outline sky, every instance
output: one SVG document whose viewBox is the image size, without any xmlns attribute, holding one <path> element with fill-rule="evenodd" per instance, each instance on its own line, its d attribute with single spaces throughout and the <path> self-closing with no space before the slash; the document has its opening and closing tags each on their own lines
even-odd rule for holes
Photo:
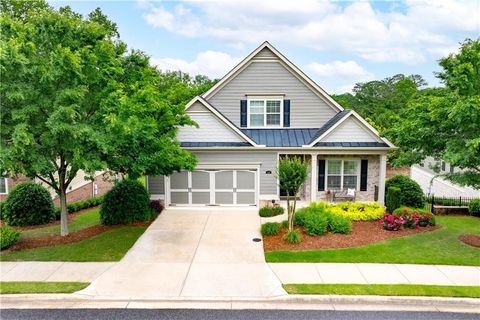
<svg viewBox="0 0 480 320">
<path fill-rule="evenodd" d="M 425 0 L 377 1 L 282 0 L 269 0 L 151 1 L 147 0 L 115 1 L 60 1 L 50 0 L 49 3 L 56 7 L 68 5 L 77 12 L 86 14 L 98 7 L 112 20 L 117 23 L 121 38 L 130 48 L 143 51 L 151 56 L 151 63 L 162 70 L 179 70 L 192 74 L 202 74 L 214 78 L 220 78 L 264 41 L 268 41 L 329 93 L 350 92 L 356 83 L 385 78 L 399 73 L 422 75 L 431 87 L 441 85 L 433 73 L 440 71 L 437 60 L 451 53 L 458 52 L 459 44 L 467 38 L 475 39 L 480 36 L 480 0 Z"/>
</svg>

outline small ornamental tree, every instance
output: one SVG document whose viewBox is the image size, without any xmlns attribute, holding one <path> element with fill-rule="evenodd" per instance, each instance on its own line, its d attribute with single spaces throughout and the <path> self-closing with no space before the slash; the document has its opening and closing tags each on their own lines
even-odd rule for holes
<svg viewBox="0 0 480 320">
<path fill-rule="evenodd" d="M 298 157 L 286 157 L 279 160 L 276 174 L 281 188 L 287 192 L 287 203 L 288 225 L 288 230 L 293 231 L 294 220 L 296 208 L 296 201 L 297 195 L 301 187 L 306 182 L 308 165 Z M 291 204 L 291 197 L 293 197 L 293 204 Z"/>
</svg>

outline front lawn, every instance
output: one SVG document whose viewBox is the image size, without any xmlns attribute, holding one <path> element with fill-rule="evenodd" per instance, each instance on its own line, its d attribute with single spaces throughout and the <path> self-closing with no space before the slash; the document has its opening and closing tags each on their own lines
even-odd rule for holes
<svg viewBox="0 0 480 320">
<path fill-rule="evenodd" d="M 463 234 L 480 234 L 480 219 L 472 217 L 437 216 L 437 223 L 443 227 L 439 230 L 392 239 L 368 245 L 351 248 L 341 249 L 310 250 L 304 251 L 273 251 L 265 253 L 267 262 L 342 262 L 371 263 L 401 263 L 424 264 L 465 265 L 480 266 L 480 248 L 476 248 L 463 243 L 457 238 Z"/>
<path fill-rule="evenodd" d="M 16 294 L 39 293 L 72 293 L 83 289 L 89 285 L 89 283 L 81 282 L 0 282 L 0 294 Z"/>
<path fill-rule="evenodd" d="M 282 287 L 290 294 L 316 294 L 325 295 L 329 294 L 338 295 L 370 295 L 393 296 L 426 296 L 449 297 L 461 297 L 480 298 L 480 287 L 468 286 L 447 286 L 425 285 L 407 285 L 399 284 L 393 285 L 375 284 L 371 285 L 359 284 L 286 284 Z"/>
<path fill-rule="evenodd" d="M 70 232 L 72 233 L 92 226 L 100 224 L 100 217 L 99 208 L 95 208 L 87 211 L 83 213 L 76 216 L 74 221 L 71 224 L 70 222 L 68 227 Z M 21 237 L 35 237 L 53 234 L 60 234 L 60 225 L 58 224 L 52 226 L 37 228 L 26 230 L 21 230 Z"/>
<path fill-rule="evenodd" d="M 146 226 L 125 226 L 105 232 L 85 240 L 67 244 L 14 251 L 14 250 L 0 254 L 0 261 L 77 261 L 81 262 L 88 261 L 117 261 L 121 259 L 146 229 Z"/>
</svg>

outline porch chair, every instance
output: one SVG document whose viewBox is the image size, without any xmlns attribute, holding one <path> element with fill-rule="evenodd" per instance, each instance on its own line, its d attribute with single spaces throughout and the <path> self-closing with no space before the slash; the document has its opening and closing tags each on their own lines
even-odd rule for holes
<svg viewBox="0 0 480 320">
<path fill-rule="evenodd" d="M 356 193 L 355 189 L 351 188 L 348 188 L 348 189 L 340 191 L 334 191 L 333 194 L 333 202 L 350 201 L 355 202 L 356 194 Z"/>
</svg>

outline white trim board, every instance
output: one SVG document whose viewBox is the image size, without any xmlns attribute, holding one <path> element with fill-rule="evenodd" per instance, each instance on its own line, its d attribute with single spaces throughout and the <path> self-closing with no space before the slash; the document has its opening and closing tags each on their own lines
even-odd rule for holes
<svg viewBox="0 0 480 320">
<path fill-rule="evenodd" d="M 249 64 L 255 60 L 254 58 L 262 49 L 268 48 L 279 60 L 272 60 L 272 62 L 280 62 L 289 68 L 297 78 L 307 84 L 317 96 L 324 100 L 326 104 L 336 111 L 338 112 L 343 110 L 343 107 L 327 94 L 325 90 L 324 90 L 284 56 L 267 41 L 265 41 L 244 59 L 238 64 L 210 89 L 201 96 L 207 100 L 210 98 L 219 90 L 230 81 Z M 263 62 L 271 60 L 272 59 L 259 59 Z"/>
</svg>

